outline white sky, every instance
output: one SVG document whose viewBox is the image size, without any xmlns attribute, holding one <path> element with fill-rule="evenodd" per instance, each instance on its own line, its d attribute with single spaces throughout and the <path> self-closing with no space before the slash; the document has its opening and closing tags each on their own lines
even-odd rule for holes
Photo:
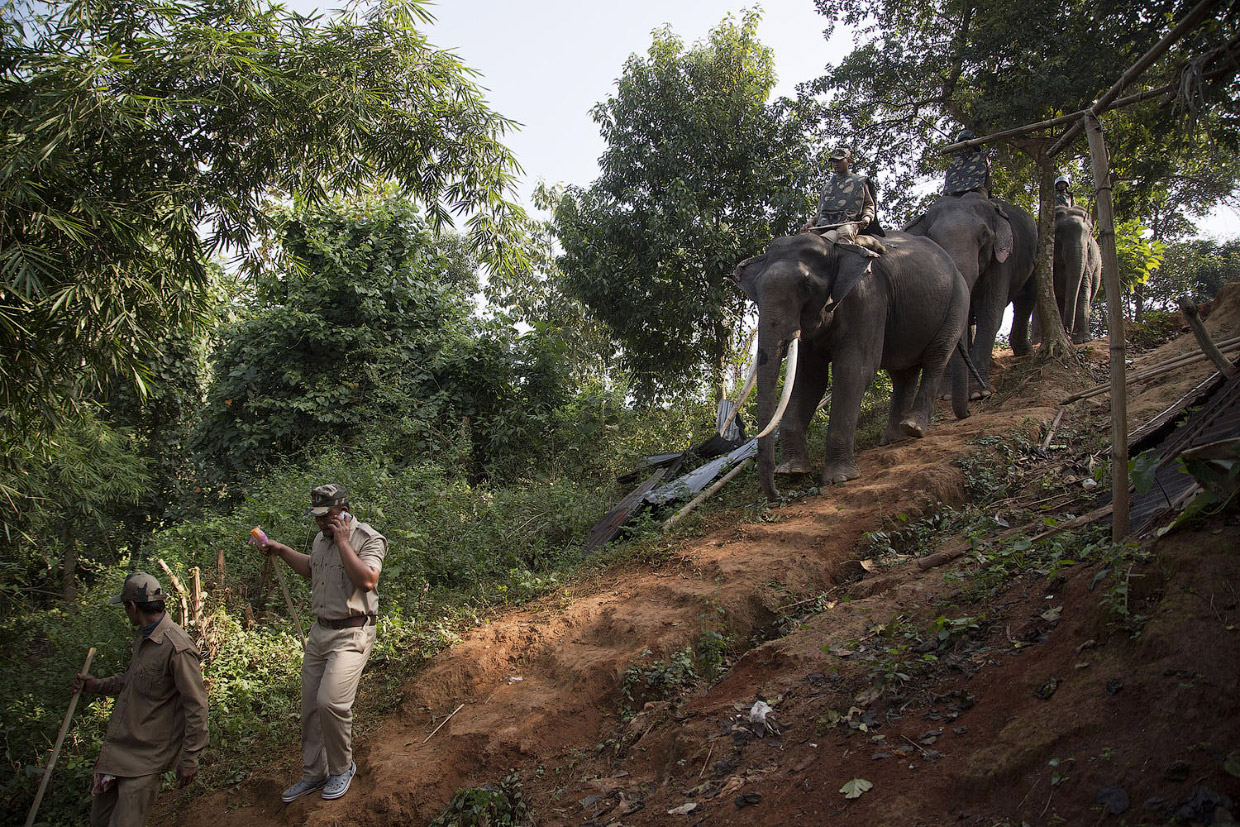
<svg viewBox="0 0 1240 827">
<path fill-rule="evenodd" d="M 822 75 L 826 64 L 838 62 L 851 47 L 851 36 L 837 33 L 829 44 L 822 36 L 827 20 L 817 13 L 812 0 L 619 0 L 612 2 L 572 0 L 441 0 L 429 6 L 437 21 L 425 32 L 433 46 L 454 49 L 466 65 L 481 73 L 477 80 L 493 109 L 523 126 L 505 139 L 526 173 L 517 195 L 530 208 L 529 195 L 539 181 L 587 186 L 598 176 L 597 160 L 606 148 L 589 110 L 613 92 L 626 60 L 633 53 L 644 55 L 650 46 L 652 31 L 666 24 L 688 44 L 701 40 L 729 13 L 738 19 L 743 9 L 762 6 L 759 40 L 774 49 L 778 79 L 775 96 L 793 96 L 796 85 Z M 1226 239 L 1240 234 L 1240 212 L 1220 207 L 1200 225 L 1203 235 Z M 286 0 L 286 6 L 305 12 L 342 6 L 332 0 Z"/>
</svg>

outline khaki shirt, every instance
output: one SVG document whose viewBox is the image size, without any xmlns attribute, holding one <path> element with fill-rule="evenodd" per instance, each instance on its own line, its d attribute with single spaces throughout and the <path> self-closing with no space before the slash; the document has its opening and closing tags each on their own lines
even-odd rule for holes
<svg viewBox="0 0 1240 827">
<path fill-rule="evenodd" d="M 325 620 L 341 620 L 354 615 L 378 614 L 377 590 L 364 591 L 355 587 L 348 577 L 340 558 L 339 550 L 335 542 L 320 532 L 313 541 L 310 557 L 313 614 Z M 387 540 L 369 525 L 350 518 L 350 545 L 364 563 L 380 573 L 387 551 Z"/>
<path fill-rule="evenodd" d="M 201 753 L 208 743 L 207 695 L 203 682 L 199 652 L 192 640 L 166 613 L 149 636 L 137 635 L 128 669 L 123 673 L 99 681 L 98 693 L 118 696 L 110 718 L 107 732 L 95 771 L 125 778 L 139 777 L 176 768 L 188 773 L 196 771 Z"/>
</svg>

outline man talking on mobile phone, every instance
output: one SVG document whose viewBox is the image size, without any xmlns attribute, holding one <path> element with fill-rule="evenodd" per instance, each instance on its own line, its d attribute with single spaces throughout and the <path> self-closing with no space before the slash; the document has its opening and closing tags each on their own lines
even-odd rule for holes
<svg viewBox="0 0 1240 827">
<path fill-rule="evenodd" d="M 319 527 L 308 556 L 274 540 L 262 546 L 263 554 L 279 556 L 293 571 L 311 580 L 312 609 L 317 618 L 307 639 L 302 668 L 302 702 L 301 706 L 303 778 L 282 792 L 285 804 L 317 790 L 327 800 L 341 798 L 348 790 L 356 770 L 351 747 L 353 705 L 359 681 L 375 642 L 378 607 L 377 584 L 387 550 L 387 540 L 370 525 L 358 521 L 349 512 L 349 493 L 339 484 L 325 484 L 312 489 L 310 515 Z"/>
</svg>

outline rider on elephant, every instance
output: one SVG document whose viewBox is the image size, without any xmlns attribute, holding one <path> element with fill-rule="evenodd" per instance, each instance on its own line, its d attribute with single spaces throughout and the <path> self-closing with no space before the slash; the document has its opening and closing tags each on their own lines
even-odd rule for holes
<svg viewBox="0 0 1240 827">
<path fill-rule="evenodd" d="M 1075 207 L 1075 200 L 1072 192 L 1070 179 L 1064 175 L 1060 175 L 1055 180 L 1054 185 L 1055 191 L 1054 198 L 1056 206 Z"/>
<path fill-rule="evenodd" d="M 978 192 L 988 199 L 991 188 L 991 172 L 989 162 L 981 146 L 963 149 L 954 153 L 953 158 L 946 172 L 943 196 L 960 196 L 969 192 Z M 972 131 L 965 129 L 956 136 L 955 143 L 971 140 L 976 137 Z"/>
<path fill-rule="evenodd" d="M 830 240 L 846 243 L 855 242 L 857 235 L 885 235 L 876 219 L 876 204 L 874 184 L 867 176 L 851 172 L 851 151 L 846 148 L 837 148 L 828 156 L 834 170 L 819 199 L 815 217 L 800 228 L 802 232 L 826 225 L 836 225 Z"/>
</svg>

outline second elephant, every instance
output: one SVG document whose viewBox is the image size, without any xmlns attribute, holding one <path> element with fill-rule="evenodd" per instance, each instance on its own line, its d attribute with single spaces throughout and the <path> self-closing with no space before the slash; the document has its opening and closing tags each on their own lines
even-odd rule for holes
<svg viewBox="0 0 1240 827">
<path fill-rule="evenodd" d="M 1092 233 L 1091 223 L 1087 214 L 1078 208 L 1057 207 L 1055 214 L 1055 237 L 1053 271 L 1054 288 L 1062 322 L 1075 345 L 1090 341 L 1089 321 L 1092 303 L 1101 288 L 1102 270 L 1100 248 Z"/>
<path fill-rule="evenodd" d="M 1011 337 L 1012 350 L 1019 356 L 1030 352 L 1029 325 L 1036 299 L 1032 277 L 1037 240 L 1037 226 L 1030 214 L 1017 206 L 973 192 L 959 196 L 945 196 L 934 202 L 927 211 L 905 228 L 907 232 L 932 239 L 949 254 L 967 283 L 971 294 L 970 317 L 977 330 L 969 353 L 982 378 L 988 383 L 992 350 L 1008 304 L 1015 305 Z M 953 374 L 965 370 L 960 359 L 953 361 Z"/>
</svg>

